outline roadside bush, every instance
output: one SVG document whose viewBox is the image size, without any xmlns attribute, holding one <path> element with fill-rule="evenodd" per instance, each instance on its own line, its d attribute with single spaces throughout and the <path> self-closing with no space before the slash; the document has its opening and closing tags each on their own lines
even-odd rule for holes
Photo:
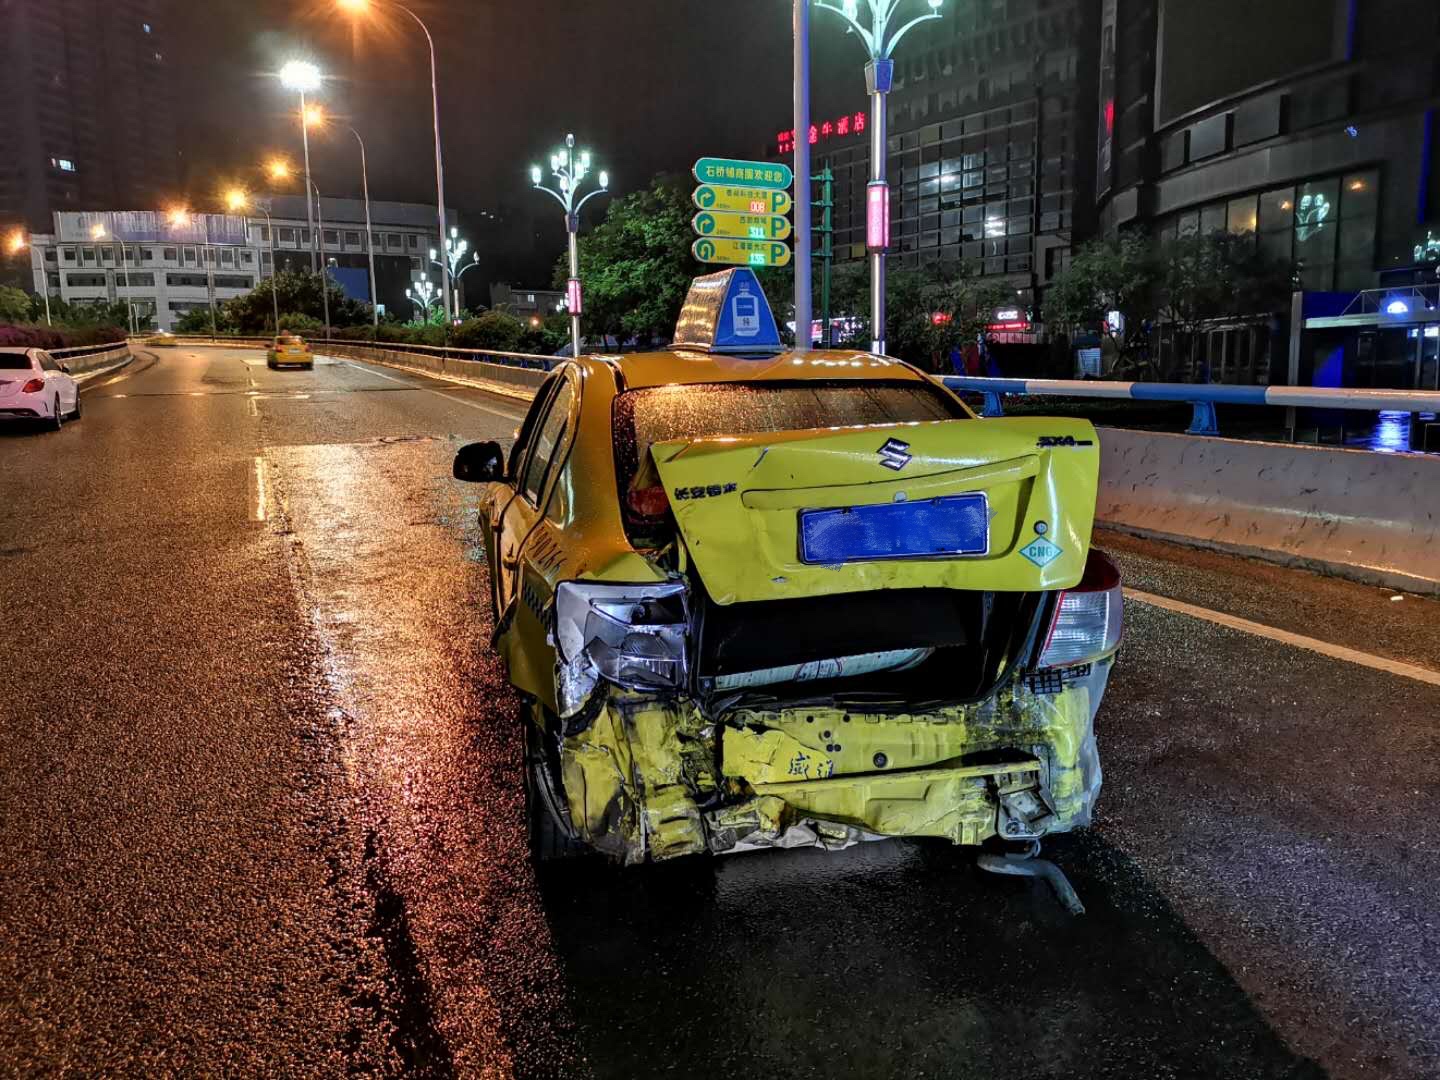
<svg viewBox="0 0 1440 1080">
<path fill-rule="evenodd" d="M 58 329 L 41 325 L 25 324 L 0 324 L 0 346 L 54 349 L 86 347 L 123 341 L 127 336 L 126 331 L 116 326 L 98 326 L 75 329 Z"/>
<path fill-rule="evenodd" d="M 521 320 L 505 312 L 491 311 L 476 318 L 468 320 L 455 328 L 451 342 L 459 348 L 484 349 L 505 352 L 517 352 L 527 327 Z"/>
<path fill-rule="evenodd" d="M 317 336 L 323 335 L 325 324 L 320 320 L 302 313 L 290 312 L 281 315 L 279 324 L 282 331 Z"/>
</svg>

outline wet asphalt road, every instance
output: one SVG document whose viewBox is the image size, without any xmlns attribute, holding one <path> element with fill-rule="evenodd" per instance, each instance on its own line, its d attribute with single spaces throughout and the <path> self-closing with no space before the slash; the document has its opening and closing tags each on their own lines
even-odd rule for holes
<svg viewBox="0 0 1440 1080">
<path fill-rule="evenodd" d="M 314 372 L 267 372 L 258 352 L 164 349 L 85 390 L 85 419 L 59 433 L 0 433 L 0 1073 L 272 1075 L 918 1077 L 1440 1077 L 1440 917 L 1435 914 L 1440 688 L 1138 602 L 1127 610 L 1127 639 L 1099 723 L 1107 780 L 1095 828 L 1050 845 L 1090 910 L 1071 920 L 1038 884 L 977 874 L 966 854 L 938 843 L 882 842 L 838 854 L 765 853 L 621 872 L 571 866 L 538 879 L 525 856 L 515 703 L 492 660 L 473 493 L 449 479 L 449 459 L 461 441 L 511 435 L 520 414 L 515 403 L 388 369 L 322 360 Z M 1116 535 L 1104 537 L 1135 588 L 1440 671 L 1440 604 Z"/>
</svg>

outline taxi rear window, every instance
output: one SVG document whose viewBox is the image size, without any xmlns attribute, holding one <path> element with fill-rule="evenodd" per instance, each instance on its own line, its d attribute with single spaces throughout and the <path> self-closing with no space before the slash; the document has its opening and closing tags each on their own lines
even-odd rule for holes
<svg viewBox="0 0 1440 1080">
<path fill-rule="evenodd" d="M 647 459 L 651 444 L 679 438 L 750 434 L 832 427 L 971 418 L 955 400 L 931 384 L 919 382 L 804 382 L 790 383 L 732 383 L 679 385 L 628 391 L 616 397 L 614 413 L 615 452 L 622 507 L 640 464 Z"/>
</svg>

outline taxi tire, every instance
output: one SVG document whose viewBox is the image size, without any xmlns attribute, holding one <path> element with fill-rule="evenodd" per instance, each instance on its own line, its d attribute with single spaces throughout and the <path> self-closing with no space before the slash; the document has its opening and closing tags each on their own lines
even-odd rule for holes
<svg viewBox="0 0 1440 1080">
<path fill-rule="evenodd" d="M 524 786 L 528 841 L 531 857 L 538 863 L 549 863 L 593 854 L 592 849 L 572 834 L 556 817 L 547 802 L 547 792 L 550 799 L 564 800 L 563 791 L 559 790 L 554 777 L 554 763 L 548 761 L 542 736 L 535 722 L 535 717 L 544 715 L 543 706 L 532 702 L 523 709 L 521 721 L 524 727 Z"/>
</svg>

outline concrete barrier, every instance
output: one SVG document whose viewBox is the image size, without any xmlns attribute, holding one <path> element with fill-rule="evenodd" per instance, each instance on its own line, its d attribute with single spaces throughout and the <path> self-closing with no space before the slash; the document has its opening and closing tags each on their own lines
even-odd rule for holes
<svg viewBox="0 0 1440 1080">
<path fill-rule="evenodd" d="M 65 364 L 78 383 L 124 366 L 134 358 L 128 340 L 108 348 L 87 347 L 75 349 L 46 350 L 56 360 Z"/>
<path fill-rule="evenodd" d="M 1101 428 L 1101 481 L 1096 523 L 1103 526 L 1307 568 L 1373 584 L 1428 594 L 1440 594 L 1440 457 L 1261 442 Z"/>
<path fill-rule="evenodd" d="M 441 355 L 431 352 L 414 352 L 373 345 L 327 342 L 315 342 L 312 347 L 323 353 L 434 375 L 528 402 L 548 375 L 546 371 Z"/>
</svg>

